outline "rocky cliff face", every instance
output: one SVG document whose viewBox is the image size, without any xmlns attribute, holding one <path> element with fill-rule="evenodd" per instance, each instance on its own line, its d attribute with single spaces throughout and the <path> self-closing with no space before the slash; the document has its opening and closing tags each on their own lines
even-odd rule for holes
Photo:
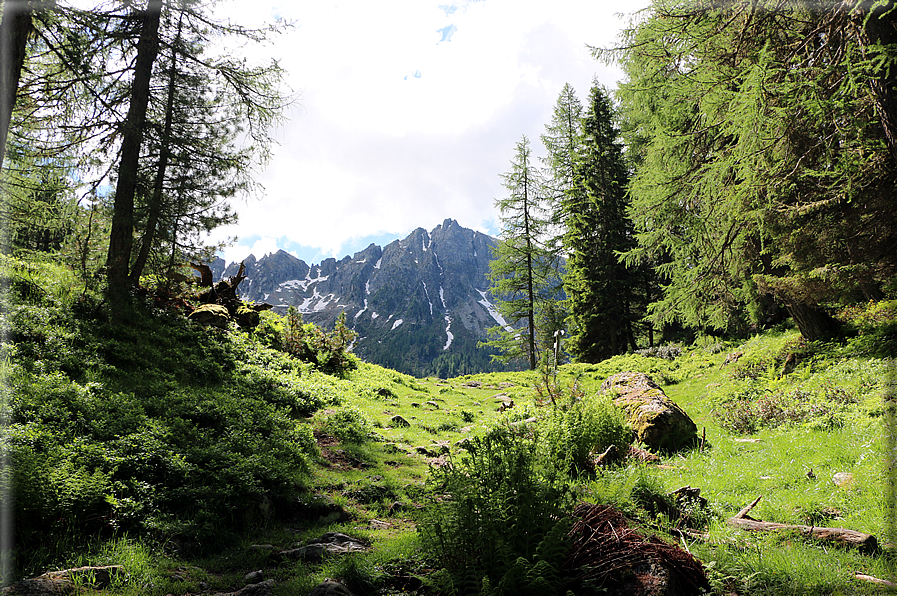
<svg viewBox="0 0 897 596">
<path fill-rule="evenodd" d="M 444 377 L 500 369 L 490 359 L 490 352 L 475 345 L 486 338 L 486 329 L 503 322 L 496 314 L 489 295 L 487 273 L 495 238 L 462 227 L 449 218 L 430 232 L 419 227 L 403 240 L 397 240 L 382 248 L 373 244 L 351 257 L 347 256 L 340 260 L 330 259 L 311 266 L 283 251 L 257 259 L 251 255 L 245 260 L 247 279 L 239 286 L 243 299 L 272 303 L 277 311 L 284 314 L 289 306 L 295 306 L 306 320 L 327 328 L 332 326 L 340 312 L 345 312 L 348 324 L 360 334 L 354 352 L 366 360 L 418 376 L 435 375 Z M 235 275 L 240 263 L 231 263 L 222 275 Z"/>
</svg>

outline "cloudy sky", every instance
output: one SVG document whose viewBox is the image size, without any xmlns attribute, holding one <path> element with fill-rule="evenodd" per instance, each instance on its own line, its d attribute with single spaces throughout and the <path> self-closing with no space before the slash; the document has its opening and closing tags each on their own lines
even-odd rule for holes
<svg viewBox="0 0 897 596">
<path fill-rule="evenodd" d="M 504 194 L 499 175 L 508 170 L 515 144 L 526 134 L 538 155 L 542 151 L 539 140 L 563 85 L 568 81 L 584 100 L 594 78 L 611 89 L 622 76 L 618 70 L 593 59 L 586 46 L 611 46 L 632 13 L 645 6 L 648 0 L 384 0 L 230 0 L 215 14 L 248 26 L 283 17 L 295 26 L 265 47 L 247 49 L 249 59 L 270 55 L 279 60 L 299 101 L 274 135 L 278 142 L 272 160 L 258 178 L 265 190 L 256 198 L 237 204 L 240 223 L 216 231 L 212 241 L 236 236 L 239 240 L 222 254 L 229 263 L 253 253 L 258 257 L 282 248 L 310 263 L 354 253 L 373 242 L 382 246 L 420 226 L 428 230 L 450 217 L 464 226 L 497 235 L 498 223 L 494 200 Z"/>
</svg>

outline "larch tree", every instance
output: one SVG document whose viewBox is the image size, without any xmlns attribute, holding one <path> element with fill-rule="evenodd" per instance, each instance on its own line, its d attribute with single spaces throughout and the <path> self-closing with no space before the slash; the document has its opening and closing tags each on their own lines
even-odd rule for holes
<svg viewBox="0 0 897 596">
<path fill-rule="evenodd" d="M 632 151 L 637 152 L 639 165 L 631 187 L 631 214 L 640 245 L 626 254 L 628 262 L 657 258 L 657 272 L 665 279 L 664 293 L 651 307 L 652 318 L 659 323 L 674 321 L 728 331 L 762 320 L 770 300 L 784 305 L 806 339 L 831 338 L 839 326 L 825 309 L 826 304 L 878 298 L 897 272 L 897 219 L 892 190 L 897 179 L 894 125 L 897 61 L 893 2 L 719 1 L 655 0 L 645 18 L 628 30 L 621 46 L 608 54 L 620 60 L 627 77 L 619 92 Z"/>
<path fill-rule="evenodd" d="M 26 74 L 15 90 L 17 108 L 11 115 L 15 168 L 5 175 L 4 190 L 20 187 L 18 203 L 27 207 L 36 180 L 51 178 L 48 171 L 65 172 L 73 183 L 81 185 L 94 204 L 105 201 L 96 190 L 111 182 L 114 186 L 106 262 L 110 302 L 121 306 L 150 260 L 160 263 L 162 253 L 188 259 L 202 249 L 198 235 L 233 219 L 227 200 L 257 188 L 252 179 L 255 165 L 263 163 L 270 153 L 270 130 L 292 99 L 281 91 L 282 71 L 276 62 L 256 67 L 223 51 L 210 56 L 205 51 L 226 36 L 262 43 L 281 26 L 252 30 L 211 18 L 212 1 L 178 0 L 113 1 L 91 10 L 80 10 L 63 3 L 28 1 L 32 21 L 24 62 Z M 37 169 L 46 172 L 42 177 L 28 175 Z"/>
<path fill-rule="evenodd" d="M 159 28 L 164 0 L 149 0 L 146 8 L 140 12 L 141 30 L 138 38 L 133 78 L 130 88 L 129 110 L 123 126 L 122 144 L 117 171 L 117 182 L 114 195 L 112 222 L 107 260 L 108 296 L 113 308 L 121 308 L 128 300 L 128 293 L 131 286 L 129 278 L 134 231 L 134 206 L 137 189 L 140 154 L 149 103 L 150 83 L 160 44 Z"/>
<path fill-rule="evenodd" d="M 488 330 L 490 340 L 483 344 L 499 349 L 498 359 L 506 362 L 516 359 L 525 360 L 531 369 L 536 369 L 539 357 L 537 342 L 537 323 L 541 302 L 553 299 L 545 294 L 550 289 L 551 255 L 543 245 L 548 223 L 544 206 L 544 184 L 539 170 L 534 161 L 529 141 L 525 136 L 517 143 L 510 170 L 502 175 L 503 185 L 508 192 L 508 196 L 495 200 L 500 212 L 501 230 L 490 266 L 491 294 L 497 301 L 496 308 L 507 324 L 493 327 Z"/>
</svg>

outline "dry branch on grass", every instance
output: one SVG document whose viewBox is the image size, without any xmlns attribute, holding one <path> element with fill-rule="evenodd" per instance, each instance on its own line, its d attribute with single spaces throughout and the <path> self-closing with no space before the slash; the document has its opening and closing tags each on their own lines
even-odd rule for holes
<svg viewBox="0 0 897 596">
<path fill-rule="evenodd" d="M 875 536 L 849 529 L 784 524 L 773 522 L 767 522 L 754 519 L 748 516 L 748 512 L 761 500 L 762 496 L 756 499 L 732 517 L 727 519 L 727 525 L 749 531 L 796 531 L 811 538 L 825 542 L 831 542 L 845 546 L 857 547 L 863 552 L 869 553 L 874 552 L 878 549 L 878 542 Z"/>
</svg>

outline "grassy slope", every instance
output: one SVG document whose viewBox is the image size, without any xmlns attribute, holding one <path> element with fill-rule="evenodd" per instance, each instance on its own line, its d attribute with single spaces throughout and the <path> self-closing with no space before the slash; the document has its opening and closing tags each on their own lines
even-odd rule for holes
<svg viewBox="0 0 897 596">
<path fill-rule="evenodd" d="M 708 565 L 719 593 L 873 593 L 875 587 L 852 579 L 856 572 L 888 576 L 886 556 L 871 557 L 810 543 L 798 536 L 755 536 L 728 529 L 723 520 L 759 495 L 764 498 L 751 514 L 761 520 L 845 527 L 886 536 L 882 399 L 886 373 L 880 349 L 868 339 L 881 324 L 870 312 L 853 314 L 866 335 L 838 344 L 804 346 L 794 331 L 769 333 L 738 344 L 689 348 L 673 361 L 628 354 L 596 365 L 565 365 L 558 376 L 561 387 L 575 385 L 587 395 L 594 393 L 609 374 L 627 369 L 650 373 L 706 432 L 706 449 L 674 455 L 655 465 L 631 465 L 579 479 L 585 499 L 615 502 L 637 514 L 629 496 L 633 485 L 647 482 L 669 491 L 686 484 L 700 488 L 713 509 L 709 542 L 686 545 Z M 52 567 L 115 563 L 126 564 L 131 577 L 115 590 L 135 594 L 172 594 L 238 588 L 244 572 L 262 567 L 279 582 L 278 594 L 301 594 L 325 577 L 355 578 L 356 589 L 364 588 L 365 578 L 384 584 L 388 576 L 426 575 L 426 562 L 420 555 L 414 528 L 427 497 L 428 466 L 440 462 L 440 453 L 502 419 L 524 418 L 536 413 L 536 373 L 499 373 L 446 380 L 416 379 L 366 363 L 342 378 L 319 374 L 306 366 L 293 366 L 255 346 L 246 335 L 234 330 L 214 357 L 257 358 L 224 366 L 215 383 L 242 387 L 241 399 L 284 400 L 289 391 L 272 392 L 271 386 L 292 388 L 320 407 L 311 418 L 274 416 L 279 425 L 294 425 L 297 438 L 314 431 L 318 443 L 300 502 L 335 502 L 351 514 L 351 520 L 337 523 L 311 505 L 280 508 L 289 514 L 272 520 L 256 514 L 237 534 L 229 533 L 222 551 L 204 557 L 183 548 L 176 541 L 129 537 L 123 533 L 82 534 L 68 527 L 55 544 L 18 553 L 17 568 L 26 576 Z M 65 317 L 50 329 L 45 319 L 39 341 L 24 334 L 8 356 L 7 373 L 41 375 L 18 359 L 31 348 L 76 387 L 116 396 L 118 369 L 64 372 L 78 363 L 49 363 L 49 354 L 71 355 L 70 346 L 85 344 L 65 327 L 78 321 Z M 341 531 L 371 541 L 371 552 L 317 566 L 286 562 L 276 566 L 248 545 L 267 542 L 283 549 L 327 531 Z M 76 299 L 63 272 L 44 270 L 30 278 L 43 286 L 35 319 L 69 308 Z M 209 381 L 176 374 L 184 386 L 169 386 L 170 379 L 161 373 L 152 379 L 158 396 L 181 395 Z M 840 488 L 831 480 L 835 472 L 853 473 L 853 482 Z M 176 367 L 168 350 L 158 366 Z M 509 397 L 516 405 L 500 414 L 499 405 Z M 744 353 L 737 362 L 724 364 L 728 354 Z M 395 425 L 395 414 L 407 419 L 409 427 Z M 407 504 L 402 510 L 389 512 L 396 500 Z M 764 405 L 745 414 L 743 404 Z"/>
</svg>

